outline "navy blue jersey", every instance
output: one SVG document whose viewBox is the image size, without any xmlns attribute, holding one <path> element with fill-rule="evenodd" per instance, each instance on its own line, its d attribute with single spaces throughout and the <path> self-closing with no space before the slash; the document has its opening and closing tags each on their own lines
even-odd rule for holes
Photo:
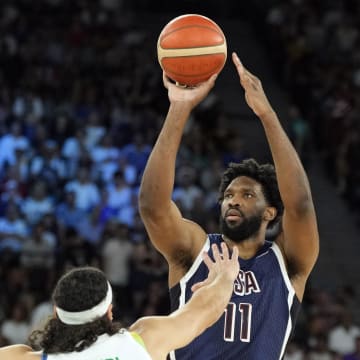
<svg viewBox="0 0 360 360">
<path fill-rule="evenodd" d="M 240 266 L 240 272 L 234 283 L 234 290 L 230 301 L 221 318 L 186 347 L 177 350 L 169 355 L 171 360 L 229 360 L 233 359 L 244 360 L 278 360 L 283 358 L 286 345 L 292 332 L 300 305 L 289 279 L 282 254 L 276 243 L 266 242 L 253 258 L 246 260 L 239 258 Z M 204 280 L 207 276 L 208 270 L 202 259 L 202 252 L 207 250 L 212 257 L 211 244 L 215 243 L 219 244 L 223 241 L 220 234 L 209 234 L 202 250 L 186 274 L 179 283 L 170 289 L 172 311 L 184 305 L 191 296 L 191 287 L 194 283 Z"/>
</svg>

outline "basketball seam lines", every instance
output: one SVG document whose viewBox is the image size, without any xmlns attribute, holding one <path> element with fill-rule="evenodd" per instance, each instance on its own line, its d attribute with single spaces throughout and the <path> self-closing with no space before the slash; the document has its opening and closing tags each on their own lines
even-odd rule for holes
<svg viewBox="0 0 360 360">
<path fill-rule="evenodd" d="M 159 39 L 160 42 L 165 38 L 173 33 L 184 29 L 197 27 L 198 28 L 206 29 L 216 33 L 216 34 L 221 35 L 222 38 L 225 43 L 225 37 L 221 29 L 219 28 L 215 29 L 207 26 L 199 25 L 192 25 L 194 24 L 190 25 L 179 27 L 166 33 L 167 34 L 160 34 Z"/>
<path fill-rule="evenodd" d="M 160 46 L 158 48 L 158 56 L 160 60 L 167 57 L 183 57 L 207 55 L 220 54 L 224 54 L 226 57 L 226 43 L 220 45 L 210 46 L 185 48 L 165 49 Z"/>
</svg>

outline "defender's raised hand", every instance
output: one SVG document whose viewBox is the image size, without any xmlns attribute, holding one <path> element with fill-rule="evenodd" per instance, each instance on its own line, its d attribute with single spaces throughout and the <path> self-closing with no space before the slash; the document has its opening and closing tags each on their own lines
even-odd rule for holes
<svg viewBox="0 0 360 360">
<path fill-rule="evenodd" d="M 257 116 L 260 117 L 266 114 L 274 111 L 271 106 L 265 94 L 260 80 L 254 75 L 250 72 L 244 67 L 236 53 L 234 52 L 232 55 L 232 59 L 235 66 L 239 75 L 240 82 L 245 91 L 245 98 L 247 103 Z"/>
<path fill-rule="evenodd" d="M 236 277 L 240 270 L 238 258 L 238 250 L 236 246 L 233 247 L 232 255 L 230 255 L 227 245 L 223 241 L 221 244 L 221 254 L 218 247 L 215 243 L 212 247 L 214 262 L 206 252 L 203 255 L 203 259 L 209 270 L 208 276 L 206 280 L 197 283 L 192 286 L 192 291 L 196 291 L 201 287 L 210 283 L 216 279 L 221 277 L 225 281 L 230 281 L 234 282 Z"/>
</svg>

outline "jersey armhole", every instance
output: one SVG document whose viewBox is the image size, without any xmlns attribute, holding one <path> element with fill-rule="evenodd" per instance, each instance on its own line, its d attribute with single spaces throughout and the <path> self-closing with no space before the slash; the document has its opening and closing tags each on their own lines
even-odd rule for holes
<svg viewBox="0 0 360 360">
<path fill-rule="evenodd" d="M 130 334 L 136 342 L 140 345 L 145 349 L 146 349 L 145 344 L 143 340 L 139 334 L 135 332 L 130 332 Z"/>
<path fill-rule="evenodd" d="M 273 251 L 278 261 L 282 275 L 288 290 L 291 295 L 295 295 L 297 298 L 295 290 L 292 284 L 288 274 L 286 266 L 284 257 L 280 249 L 280 248 L 276 242 L 273 242 L 271 248 Z"/>
</svg>

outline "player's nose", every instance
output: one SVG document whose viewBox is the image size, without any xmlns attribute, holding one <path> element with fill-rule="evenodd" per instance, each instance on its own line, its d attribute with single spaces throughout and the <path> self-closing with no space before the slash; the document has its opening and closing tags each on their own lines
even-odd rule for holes
<svg viewBox="0 0 360 360">
<path fill-rule="evenodd" d="M 241 207 L 241 201 L 239 196 L 234 195 L 229 201 L 228 204 L 229 207 Z"/>
</svg>

